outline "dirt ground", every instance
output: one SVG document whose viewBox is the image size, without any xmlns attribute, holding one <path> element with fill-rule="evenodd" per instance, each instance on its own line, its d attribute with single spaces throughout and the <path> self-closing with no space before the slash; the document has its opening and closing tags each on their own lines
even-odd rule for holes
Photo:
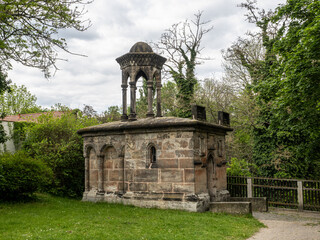
<svg viewBox="0 0 320 240">
<path fill-rule="evenodd" d="M 320 212 L 308 212 L 306 211 L 300 212 L 292 210 L 288 210 L 272 208 L 266 213 L 254 212 L 253 216 L 266 225 L 266 228 L 259 229 L 260 231 L 247 240 L 320 240 Z"/>
</svg>

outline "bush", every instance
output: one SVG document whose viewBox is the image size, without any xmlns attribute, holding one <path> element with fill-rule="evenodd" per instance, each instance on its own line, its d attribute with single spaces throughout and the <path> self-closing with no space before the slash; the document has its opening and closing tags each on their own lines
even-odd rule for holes
<svg viewBox="0 0 320 240">
<path fill-rule="evenodd" d="M 232 176 L 246 176 L 250 177 L 254 176 L 258 176 L 260 175 L 260 171 L 256 165 L 251 163 L 249 163 L 245 160 L 243 159 L 239 160 L 238 158 L 231 158 L 231 160 L 228 164 L 227 173 L 227 175 Z"/>
<path fill-rule="evenodd" d="M 83 146 L 83 141 L 81 136 L 77 134 L 77 130 L 98 123 L 96 119 L 89 118 L 69 112 L 64 114 L 61 118 L 55 118 L 51 115 L 44 115 L 39 118 L 37 124 L 30 126 L 27 132 L 27 136 L 23 148 L 27 151 L 30 156 L 41 160 L 47 164 L 51 169 L 54 174 L 46 191 L 55 195 L 71 197 L 80 197 L 84 190 L 84 169 Z"/>
<path fill-rule="evenodd" d="M 23 152 L 18 152 L 14 154 L 6 153 L 0 154 L 0 199 L 5 200 L 19 200 L 26 197 L 30 197 L 35 191 L 39 190 L 46 185 L 51 177 L 52 172 L 44 163 L 38 160 L 32 158 L 28 156 Z"/>
</svg>

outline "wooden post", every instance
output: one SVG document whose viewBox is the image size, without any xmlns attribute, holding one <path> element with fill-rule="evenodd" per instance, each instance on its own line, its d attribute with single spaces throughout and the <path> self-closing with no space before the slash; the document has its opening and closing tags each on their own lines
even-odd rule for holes
<svg viewBox="0 0 320 240">
<path fill-rule="evenodd" d="M 297 181 L 297 185 L 298 189 L 297 188 L 298 196 L 298 210 L 301 211 L 303 210 L 303 186 L 302 181 Z"/>
<path fill-rule="evenodd" d="M 252 194 L 252 180 L 249 176 L 247 179 L 247 196 L 248 198 L 252 198 L 253 197 Z"/>
</svg>

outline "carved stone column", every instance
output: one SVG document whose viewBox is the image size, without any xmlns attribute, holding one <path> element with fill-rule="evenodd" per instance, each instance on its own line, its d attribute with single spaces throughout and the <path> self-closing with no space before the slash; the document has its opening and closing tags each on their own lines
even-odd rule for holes
<svg viewBox="0 0 320 240">
<path fill-rule="evenodd" d="M 158 117 L 162 117 L 161 112 L 161 90 L 162 84 L 159 82 L 158 81 L 156 86 L 157 94 L 157 112 L 156 116 Z"/>
<path fill-rule="evenodd" d="M 127 89 L 128 85 L 124 84 L 121 85 L 122 89 L 122 99 L 123 113 L 121 117 L 122 122 L 123 121 L 127 121 L 128 118 L 127 113 Z"/>
<path fill-rule="evenodd" d="M 135 82 L 131 82 L 129 83 L 130 85 L 130 111 L 129 120 L 133 121 L 136 120 L 136 87 Z"/>
<path fill-rule="evenodd" d="M 153 82 L 152 80 L 148 80 L 147 82 L 148 92 L 148 111 L 146 116 L 149 117 L 154 117 L 153 108 Z"/>
<path fill-rule="evenodd" d="M 103 178 L 103 169 L 104 155 L 100 155 L 96 156 L 98 157 L 98 194 L 104 194 L 104 190 L 103 183 L 104 179 Z"/>
<path fill-rule="evenodd" d="M 90 182 L 89 173 L 89 156 L 85 156 L 85 192 L 86 192 L 90 191 L 90 187 L 89 180 Z"/>
</svg>

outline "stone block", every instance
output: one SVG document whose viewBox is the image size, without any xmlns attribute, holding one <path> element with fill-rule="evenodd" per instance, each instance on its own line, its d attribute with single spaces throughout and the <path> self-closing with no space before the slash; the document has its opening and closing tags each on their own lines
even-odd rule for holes
<svg viewBox="0 0 320 240">
<path fill-rule="evenodd" d="M 113 167 L 113 161 L 111 160 L 105 160 L 104 164 L 104 168 L 112 169 Z"/>
<path fill-rule="evenodd" d="M 195 177 L 194 171 L 195 173 L 194 169 L 186 169 L 184 170 L 185 176 L 185 182 L 194 182 L 194 178 L 195 180 L 194 175 Z"/>
<path fill-rule="evenodd" d="M 159 168 L 178 168 L 178 159 L 173 158 L 171 159 L 159 159 L 157 160 L 157 164 Z"/>
<path fill-rule="evenodd" d="M 230 201 L 241 202 L 251 202 L 252 206 L 252 211 L 263 212 L 267 212 L 268 210 L 268 202 L 266 197 L 260 197 L 246 198 L 236 197 L 232 197 L 231 196 Z"/>
<path fill-rule="evenodd" d="M 110 170 L 109 173 L 109 181 L 123 181 L 123 170 Z"/>
<path fill-rule="evenodd" d="M 125 179 L 124 180 L 129 182 L 133 181 L 133 177 L 134 173 L 133 175 L 134 170 L 129 170 L 125 169 Z"/>
<path fill-rule="evenodd" d="M 159 153 L 159 158 L 170 159 L 170 158 L 172 159 L 176 158 L 176 155 L 174 150 L 169 151 L 169 150 L 162 150 L 160 155 Z"/>
<path fill-rule="evenodd" d="M 180 158 L 192 158 L 194 155 L 194 151 L 192 150 L 176 150 L 175 153 L 176 156 Z"/>
<path fill-rule="evenodd" d="M 165 141 L 164 141 L 162 145 L 162 149 L 163 151 L 174 150 L 176 149 L 175 142 L 171 140 L 167 140 Z"/>
<path fill-rule="evenodd" d="M 173 192 L 175 192 L 182 193 L 180 192 L 187 193 L 194 193 L 194 184 L 173 184 Z"/>
<path fill-rule="evenodd" d="M 158 170 L 156 169 L 136 169 L 138 170 L 134 170 L 134 182 L 158 182 Z"/>
<path fill-rule="evenodd" d="M 194 162 L 193 158 L 180 158 L 179 161 L 179 167 L 182 168 L 194 168 Z"/>
<path fill-rule="evenodd" d="M 143 192 L 147 191 L 147 183 L 130 183 L 129 186 L 130 191 L 143 191 Z"/>
<path fill-rule="evenodd" d="M 108 193 L 113 192 L 117 192 L 119 191 L 118 186 L 118 182 L 105 182 L 104 185 L 104 191 Z"/>
<path fill-rule="evenodd" d="M 117 158 L 119 159 L 115 159 L 113 160 L 114 162 L 114 167 L 115 169 L 119 168 L 123 168 L 123 159 Z"/>
<path fill-rule="evenodd" d="M 183 197 L 184 197 L 184 193 L 164 193 L 163 196 L 163 200 L 172 201 L 182 201 Z"/>
<path fill-rule="evenodd" d="M 108 169 L 104 169 L 103 172 L 103 177 L 105 181 L 108 181 L 109 177 L 108 179 L 109 173 L 108 175 L 109 170 Z"/>
<path fill-rule="evenodd" d="M 98 181 L 98 170 L 90 170 L 89 173 L 89 177 L 90 181 Z"/>
<path fill-rule="evenodd" d="M 118 190 L 121 191 L 128 191 L 128 183 L 118 182 Z"/>
<path fill-rule="evenodd" d="M 151 192 L 172 192 L 172 184 L 170 183 L 149 183 L 148 186 L 148 191 Z"/>
<path fill-rule="evenodd" d="M 161 170 L 161 182 L 183 182 L 183 170 Z"/>
<path fill-rule="evenodd" d="M 211 202 L 210 205 L 210 211 L 216 213 L 220 213 L 239 214 L 252 214 L 252 210 L 251 203 L 249 202 Z"/>
<path fill-rule="evenodd" d="M 186 149 L 184 148 L 188 148 L 189 144 L 189 140 L 188 142 L 186 139 L 182 139 L 180 140 L 176 140 L 177 144 L 178 144 L 179 148 Z"/>
</svg>

